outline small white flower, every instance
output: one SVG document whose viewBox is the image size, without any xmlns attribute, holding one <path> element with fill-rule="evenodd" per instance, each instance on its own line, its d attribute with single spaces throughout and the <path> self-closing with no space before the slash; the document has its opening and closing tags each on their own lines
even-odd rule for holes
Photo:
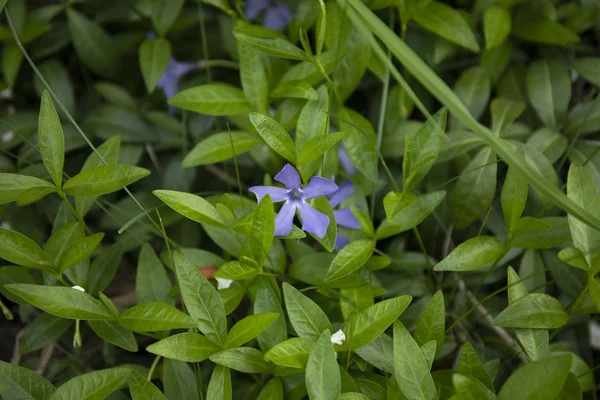
<svg viewBox="0 0 600 400">
<path fill-rule="evenodd" d="M 7 143 L 13 140 L 15 136 L 14 132 L 12 131 L 6 131 L 1 135 L 1 139 L 3 143 Z"/>
<path fill-rule="evenodd" d="M 233 281 L 234 280 L 216 277 L 215 278 L 216 280 L 218 285 L 217 289 L 220 290 L 229 288 L 233 282 Z"/>
<path fill-rule="evenodd" d="M 4 221 L 0 224 L 0 228 L 8 230 L 12 230 L 12 227 L 5 221 Z"/>
<path fill-rule="evenodd" d="M 76 285 L 71 287 L 73 288 L 71 289 L 73 289 L 77 290 L 81 292 L 85 292 L 85 289 L 80 286 Z"/>
<path fill-rule="evenodd" d="M 343 345 L 346 339 L 346 337 L 343 331 L 340 329 L 331 336 L 331 343 L 339 345 Z"/>
</svg>

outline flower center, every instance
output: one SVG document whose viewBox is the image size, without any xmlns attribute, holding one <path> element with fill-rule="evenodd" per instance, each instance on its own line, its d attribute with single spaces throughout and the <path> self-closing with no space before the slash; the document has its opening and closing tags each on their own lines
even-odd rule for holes
<svg viewBox="0 0 600 400">
<path fill-rule="evenodd" d="M 295 200 L 300 200 L 301 198 L 301 194 L 299 189 L 291 189 L 289 193 L 290 199 Z"/>
</svg>

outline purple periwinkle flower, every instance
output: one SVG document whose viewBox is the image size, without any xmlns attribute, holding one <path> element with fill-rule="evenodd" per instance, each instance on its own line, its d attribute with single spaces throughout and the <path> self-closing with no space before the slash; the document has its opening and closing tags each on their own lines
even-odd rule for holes
<svg viewBox="0 0 600 400">
<path fill-rule="evenodd" d="M 328 196 L 331 205 L 334 210 L 333 212 L 338 226 L 353 229 L 360 229 L 360 224 L 349 207 L 346 207 L 341 209 L 335 210 L 341 203 L 344 200 L 354 192 L 355 188 L 350 180 L 344 180 L 337 191 Z M 340 249 L 349 244 L 349 240 L 338 232 L 336 239 L 335 248 Z"/>
<path fill-rule="evenodd" d="M 171 56 L 167 67 L 164 72 L 157 85 L 158 89 L 162 89 L 167 99 L 168 100 L 178 92 L 179 88 L 179 78 L 197 68 L 199 64 L 192 62 L 178 62 Z M 169 115 L 174 112 L 175 107 L 170 105 L 169 108 Z"/>
<path fill-rule="evenodd" d="M 354 175 L 358 173 L 357 169 L 351 161 L 347 152 L 342 143 L 342 145 L 339 146 L 338 151 L 338 157 L 341 164 L 343 168 L 349 176 L 350 175 Z"/>
<path fill-rule="evenodd" d="M 255 194 L 259 203 L 265 195 L 270 195 L 273 202 L 285 202 L 275 219 L 275 236 L 286 236 L 290 234 L 292 230 L 295 211 L 298 210 L 303 224 L 302 229 L 308 232 L 313 232 L 318 238 L 323 238 L 329 225 L 330 221 L 328 216 L 316 210 L 306 202 L 306 200 L 328 195 L 337 191 L 338 187 L 333 181 L 317 176 L 313 176 L 305 187 L 301 189 L 301 179 L 296 169 L 288 163 L 283 168 L 273 179 L 284 184 L 287 189 L 271 186 L 254 186 L 249 188 L 249 191 Z"/>
<path fill-rule="evenodd" d="M 292 19 L 292 15 L 287 5 L 275 0 L 247 0 L 245 10 L 246 17 L 250 20 L 255 20 L 262 11 L 264 11 L 263 25 L 274 30 L 281 30 L 285 29 Z"/>
</svg>

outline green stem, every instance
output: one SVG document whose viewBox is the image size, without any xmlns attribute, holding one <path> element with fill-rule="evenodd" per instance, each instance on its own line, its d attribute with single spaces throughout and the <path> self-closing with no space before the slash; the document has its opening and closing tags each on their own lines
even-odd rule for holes
<svg viewBox="0 0 600 400">
<path fill-rule="evenodd" d="M 155 358 L 147 376 L 147 380 L 150 381 L 151 381 L 153 373 L 157 366 L 159 361 L 160 361 L 161 357 L 160 355 L 159 355 L 155 357 Z"/>
<path fill-rule="evenodd" d="M 68 199 L 66 195 L 59 188 L 58 194 L 67 206 L 70 211 L 75 218 L 84 228 L 88 234 L 91 234 L 91 232 L 84 222 L 83 217 L 79 215 Z"/>
<path fill-rule="evenodd" d="M 75 332 L 73 340 L 73 347 L 76 348 L 81 348 L 82 344 L 82 341 L 80 331 L 80 320 L 78 319 L 77 318 L 76 323 Z"/>
</svg>

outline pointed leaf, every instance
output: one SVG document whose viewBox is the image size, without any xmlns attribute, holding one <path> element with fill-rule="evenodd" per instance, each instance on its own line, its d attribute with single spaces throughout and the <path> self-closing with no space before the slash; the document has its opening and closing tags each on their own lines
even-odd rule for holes
<svg viewBox="0 0 600 400">
<path fill-rule="evenodd" d="M 173 335 L 154 343 L 146 348 L 148 352 L 162 356 L 171 359 L 188 362 L 200 362 L 206 359 L 211 355 L 220 350 L 219 346 L 200 334 L 192 332 L 187 332 Z"/>
<path fill-rule="evenodd" d="M 39 115 L 38 130 L 38 147 L 44 163 L 49 174 L 56 186 L 60 188 L 62 185 L 62 176 L 65 150 L 64 145 L 64 137 L 59 117 L 54 107 L 49 93 L 45 90 L 43 91 Z"/>
<path fill-rule="evenodd" d="M 227 160 L 236 156 L 236 157 L 250 150 L 261 143 L 260 137 L 255 134 L 239 131 L 233 131 L 229 132 L 223 132 L 215 133 L 198 143 L 186 156 L 182 162 L 182 167 L 189 168 L 194 166 L 211 164 Z"/>
<path fill-rule="evenodd" d="M 49 286 L 28 284 L 8 284 L 6 288 L 31 304 L 50 314 L 63 318 L 89 320 L 110 320 L 114 319 L 113 315 L 97 300 L 88 294 L 68 287 Z"/>
<path fill-rule="evenodd" d="M 340 372 L 331 340 L 331 332 L 327 329 L 320 335 L 311 352 L 307 362 L 305 379 L 309 397 L 315 400 L 337 400 L 341 389 L 341 383 Z"/>
<path fill-rule="evenodd" d="M 325 281 L 332 281 L 346 276 L 360 268 L 369 260 L 373 253 L 376 243 L 374 240 L 366 239 L 362 239 L 351 243 L 340 250 L 333 260 L 325 277 Z"/>
<path fill-rule="evenodd" d="M 239 321 L 233 326 L 229 332 L 225 341 L 224 348 L 228 349 L 242 346 L 260 334 L 280 316 L 276 313 L 262 313 L 258 314 L 250 315 Z"/>
<path fill-rule="evenodd" d="M 331 324 L 328 318 L 321 308 L 313 301 L 288 283 L 283 283 L 283 289 L 286 308 L 290 322 L 299 337 L 308 339 L 317 340 L 323 331 L 331 328 Z"/>
<path fill-rule="evenodd" d="M 277 122 L 271 118 L 261 114 L 255 113 L 250 113 L 249 115 L 250 121 L 264 141 L 277 153 L 294 164 L 296 163 L 296 149 L 292 140 L 287 131 Z"/>
<path fill-rule="evenodd" d="M 244 94 L 240 89 L 224 83 L 209 83 L 184 90 L 178 93 L 169 100 L 167 104 L 180 108 L 204 114 L 220 116 L 223 115 L 232 115 L 250 111 L 251 107 Z"/>
<path fill-rule="evenodd" d="M 198 328 L 211 340 L 221 347 L 223 345 L 227 334 L 227 325 L 224 307 L 223 303 L 215 288 L 181 253 L 177 252 L 174 255 L 177 279 L 180 287 L 182 299 L 189 313 L 197 322 Z"/>
<path fill-rule="evenodd" d="M 63 189 L 65 193 L 75 196 L 98 196 L 117 191 L 149 175 L 150 171 L 146 169 L 130 165 L 120 164 L 113 165 L 101 166 L 84 171 L 71 178 L 64 184 Z"/>
<path fill-rule="evenodd" d="M 196 326 L 195 322 L 191 317 L 168 304 L 160 302 L 149 302 L 130 308 L 124 312 L 119 320 L 120 325 L 129 330 L 136 332 L 146 332 L 176 329 L 190 328 Z"/>
<path fill-rule="evenodd" d="M 188 193 L 169 190 L 156 190 L 152 193 L 171 208 L 187 218 L 200 223 L 218 227 L 226 227 L 225 223 L 214 206 L 201 197 Z"/>
<path fill-rule="evenodd" d="M 434 267 L 434 271 L 464 271 L 475 270 L 483 267 L 492 262 L 504 253 L 504 244 L 496 238 L 488 236 L 479 236 L 470 239 L 456 247 L 449 255 Z"/>
<path fill-rule="evenodd" d="M 99 400 L 104 399 L 113 392 L 119 389 L 126 387 L 130 371 L 128 368 L 117 367 L 108 369 L 99 370 L 77 376 L 62 384 L 51 397 L 52 400 L 70 400 L 74 399 Z"/>
<path fill-rule="evenodd" d="M 169 43 L 166 39 L 160 38 L 155 39 L 147 39 L 142 42 L 139 49 L 139 64 L 145 84 L 148 93 L 152 93 L 160 80 L 168 65 L 171 54 L 171 48 Z"/>
<path fill-rule="evenodd" d="M 50 270 L 53 268 L 52 263 L 49 259 L 48 255 L 33 241 L 24 235 L 15 231 L 0 228 L 0 257 L 12 263 L 35 269 Z"/>
<path fill-rule="evenodd" d="M 521 328 L 550 329 L 557 328 L 567 323 L 569 318 L 562 305 L 559 301 L 549 295 L 537 293 L 533 293 L 525 296 L 512 303 L 496 316 L 493 323 L 499 326 Z"/>
</svg>

